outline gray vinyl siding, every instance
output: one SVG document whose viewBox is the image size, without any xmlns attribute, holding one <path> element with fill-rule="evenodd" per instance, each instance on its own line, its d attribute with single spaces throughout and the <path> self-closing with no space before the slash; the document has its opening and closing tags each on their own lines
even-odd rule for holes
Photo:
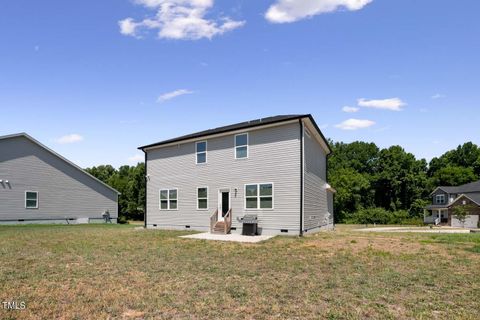
<svg viewBox="0 0 480 320">
<path fill-rule="evenodd" d="M 333 226 L 333 207 L 329 214 L 329 197 L 328 192 L 325 187 L 326 183 L 327 169 L 327 158 L 326 153 L 322 147 L 311 137 L 305 133 L 304 138 L 304 155 L 305 159 L 304 172 L 304 229 L 308 231 L 319 228 L 324 228 Z M 330 195 L 330 207 L 333 206 L 333 195 Z"/>
<path fill-rule="evenodd" d="M 247 213 L 257 214 L 259 218 L 259 227 L 263 233 L 280 233 L 280 229 L 287 229 L 289 234 L 300 234 L 300 124 L 296 122 L 268 128 L 249 130 L 249 150 L 249 159 L 235 159 L 234 150 L 234 134 L 207 139 L 207 164 L 196 164 L 195 141 L 148 150 L 147 214 L 147 226 L 174 229 L 184 229 L 186 225 L 195 230 L 208 230 L 210 217 L 217 207 L 219 189 L 229 188 L 231 193 L 231 205 L 233 212 L 233 227 L 241 233 L 241 226 L 235 219 Z M 244 184 L 274 183 L 274 210 L 245 210 L 244 205 Z M 159 189 L 178 189 L 178 210 L 167 211 L 159 210 Z M 208 187 L 208 210 L 197 210 L 197 187 Z M 198 141 L 205 141 L 201 137 Z"/>
<path fill-rule="evenodd" d="M 9 181 L 9 184 L 0 184 L 0 221 L 25 219 L 38 220 L 54 220 L 85 218 L 102 218 L 102 212 L 108 210 L 112 218 L 116 219 L 118 215 L 117 200 L 117 193 L 72 165 L 24 137 L 17 137 L 0 140 L 0 179 Z M 25 209 L 25 192 L 27 191 L 38 191 L 38 209 Z"/>
<path fill-rule="evenodd" d="M 445 197 L 445 205 L 449 203 L 449 194 L 440 189 L 438 189 L 432 196 L 432 203 L 433 205 L 437 205 L 436 200 L 436 196 L 439 195 L 444 195 Z"/>
</svg>

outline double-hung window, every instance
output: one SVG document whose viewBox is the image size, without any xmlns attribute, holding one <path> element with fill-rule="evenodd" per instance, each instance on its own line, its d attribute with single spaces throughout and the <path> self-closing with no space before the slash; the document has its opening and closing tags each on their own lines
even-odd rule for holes
<svg viewBox="0 0 480 320">
<path fill-rule="evenodd" d="M 265 183 L 263 184 L 251 184 L 245 185 L 245 209 L 273 209 L 273 183 Z"/>
<path fill-rule="evenodd" d="M 207 143 L 206 141 L 196 142 L 196 163 L 199 164 L 203 163 L 207 163 Z"/>
<path fill-rule="evenodd" d="M 201 187 L 197 188 L 197 210 L 207 210 L 208 208 L 208 187 Z"/>
<path fill-rule="evenodd" d="M 249 141 L 248 133 L 242 133 L 244 134 L 239 134 L 235 135 L 235 158 L 237 159 L 248 158 L 248 139 Z"/>
<path fill-rule="evenodd" d="M 160 190 L 160 210 L 177 210 L 178 206 L 178 189 L 164 189 Z"/>
<path fill-rule="evenodd" d="M 26 191 L 25 194 L 25 208 L 28 209 L 38 209 L 38 192 L 34 191 Z"/>
<path fill-rule="evenodd" d="M 446 203 L 445 199 L 445 195 L 443 194 L 439 194 L 441 195 L 436 195 L 436 204 L 444 204 Z"/>
</svg>

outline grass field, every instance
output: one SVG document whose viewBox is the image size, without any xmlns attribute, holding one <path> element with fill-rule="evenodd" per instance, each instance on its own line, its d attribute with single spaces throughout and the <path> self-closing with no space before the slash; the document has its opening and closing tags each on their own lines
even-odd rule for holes
<svg viewBox="0 0 480 320">
<path fill-rule="evenodd" d="M 110 225 L 84 225 L 80 226 L 28 226 L 0 227 L 0 301 L 26 302 L 26 310 L 4 310 L 0 304 L 0 319 L 141 319 L 145 318 L 172 319 L 306 319 L 311 318 L 344 319 L 480 319 L 480 234 L 451 235 L 358 233 L 347 227 L 340 226 L 336 232 L 327 232 L 305 237 L 277 237 L 267 242 L 258 244 L 246 244 L 211 242 L 177 238 L 182 232 L 151 231 L 137 230 L 130 226 Z"/>
</svg>

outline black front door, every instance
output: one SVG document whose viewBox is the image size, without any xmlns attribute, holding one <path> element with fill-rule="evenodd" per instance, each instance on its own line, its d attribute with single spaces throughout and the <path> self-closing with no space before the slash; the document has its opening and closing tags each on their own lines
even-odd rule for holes
<svg viewBox="0 0 480 320">
<path fill-rule="evenodd" d="M 222 192 L 222 217 L 224 217 L 228 211 L 229 209 L 229 192 Z"/>
</svg>

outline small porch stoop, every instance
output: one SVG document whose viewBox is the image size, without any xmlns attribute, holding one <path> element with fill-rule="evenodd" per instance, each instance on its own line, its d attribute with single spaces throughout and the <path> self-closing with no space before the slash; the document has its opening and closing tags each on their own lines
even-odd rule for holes
<svg viewBox="0 0 480 320">
<path fill-rule="evenodd" d="M 223 216 L 224 221 L 219 221 L 218 218 L 219 210 L 217 209 L 211 217 L 210 220 L 210 233 L 215 234 L 229 234 L 231 230 L 232 222 L 232 209 L 230 208 L 227 213 Z"/>
</svg>

